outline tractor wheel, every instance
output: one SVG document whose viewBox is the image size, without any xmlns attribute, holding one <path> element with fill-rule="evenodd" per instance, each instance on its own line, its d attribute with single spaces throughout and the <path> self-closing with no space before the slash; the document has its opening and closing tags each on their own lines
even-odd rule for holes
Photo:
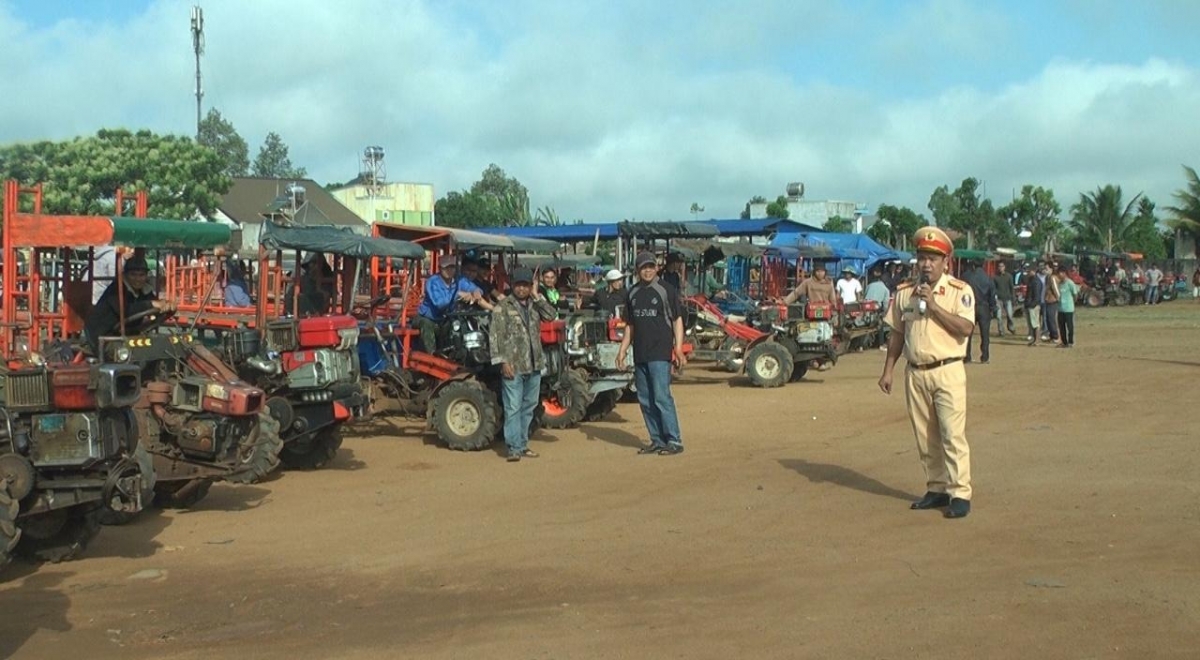
<svg viewBox="0 0 1200 660">
<path fill-rule="evenodd" d="M 0 480 L 0 571 L 9 562 L 13 552 L 22 534 L 16 523 L 20 504 L 9 496 L 6 483 Z"/>
<path fill-rule="evenodd" d="M 769 388 L 780 387 L 787 383 L 794 369 L 794 362 L 792 354 L 782 345 L 774 341 L 767 341 L 756 346 L 747 353 L 746 362 L 746 372 L 752 384 L 757 387 Z"/>
<path fill-rule="evenodd" d="M 239 444 L 238 452 L 239 462 L 233 473 L 225 478 L 230 482 L 244 484 L 254 483 L 263 479 L 280 465 L 280 453 L 284 445 L 280 435 L 280 424 L 265 407 L 258 415 L 257 423 L 246 435 Z"/>
<path fill-rule="evenodd" d="M 721 366 L 727 371 L 733 373 L 740 373 L 744 367 L 746 347 L 747 342 L 733 337 L 727 337 L 721 345 L 720 350 L 724 353 L 729 353 L 730 357 L 722 361 Z"/>
<path fill-rule="evenodd" d="M 614 411 L 617 404 L 621 397 L 622 390 L 617 389 L 615 390 L 610 390 L 599 393 L 588 407 L 583 421 L 598 421 L 604 418 Z"/>
<path fill-rule="evenodd" d="M 806 374 L 809 367 L 808 362 L 795 363 L 789 382 L 797 382 L 803 379 Z"/>
<path fill-rule="evenodd" d="M 155 494 L 156 476 L 153 467 L 153 458 L 140 442 L 135 449 L 132 457 L 138 466 L 142 477 L 142 490 L 141 497 L 143 508 L 149 507 L 154 502 Z M 139 514 L 121 511 L 117 511 L 105 506 L 99 511 L 99 520 L 102 525 L 111 526 L 118 526 L 127 524 L 136 518 Z"/>
<path fill-rule="evenodd" d="M 1113 304 L 1116 306 L 1125 306 L 1129 304 L 1131 299 L 1130 293 L 1120 289 L 1115 295 L 1113 299 Z"/>
<path fill-rule="evenodd" d="M 1159 300 L 1160 303 L 1174 301 L 1177 297 L 1177 292 L 1174 287 L 1168 286 L 1160 289 Z"/>
<path fill-rule="evenodd" d="M 472 380 L 449 382 L 436 394 L 432 404 L 432 417 L 437 436 L 452 449 L 463 451 L 475 451 L 484 449 L 492 443 L 500 427 L 500 414 L 496 396 L 479 382 Z"/>
<path fill-rule="evenodd" d="M 101 508 L 94 504 L 85 504 L 33 516 L 21 521 L 22 536 L 15 549 L 18 554 L 37 561 L 56 563 L 73 559 L 79 555 L 100 530 L 99 512 Z"/>
<path fill-rule="evenodd" d="M 185 509 L 192 508 L 208 494 L 213 482 L 208 479 L 192 479 L 194 480 L 160 482 L 155 485 L 155 503 L 162 508 L 171 509 Z M 194 482 L 194 486 L 185 491 L 184 489 Z"/>
<path fill-rule="evenodd" d="M 1091 308 L 1098 308 L 1103 306 L 1104 302 L 1104 296 L 1103 292 L 1092 288 L 1085 296 L 1084 301 L 1085 306 Z"/>
<path fill-rule="evenodd" d="M 563 429 L 575 426 L 584 419 L 589 403 L 589 387 L 586 377 L 573 370 L 566 373 L 560 381 L 541 402 L 544 410 L 541 416 L 541 425 L 549 429 Z"/>
<path fill-rule="evenodd" d="M 634 381 L 631 381 L 627 387 L 622 390 L 619 400 L 622 403 L 638 403 L 639 401 L 636 385 Z"/>
<path fill-rule="evenodd" d="M 287 469 L 312 470 L 322 468 L 334 459 L 343 441 L 341 424 L 323 428 L 315 433 L 309 435 L 302 440 L 285 443 L 279 455 L 281 464 Z"/>
</svg>

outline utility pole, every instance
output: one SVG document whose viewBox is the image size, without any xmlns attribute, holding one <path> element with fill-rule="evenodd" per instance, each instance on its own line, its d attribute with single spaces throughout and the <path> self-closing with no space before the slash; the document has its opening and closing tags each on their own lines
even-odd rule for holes
<svg viewBox="0 0 1200 660">
<path fill-rule="evenodd" d="M 204 50 L 203 9 L 197 5 L 192 7 L 191 22 L 191 30 L 193 38 L 193 45 L 195 56 L 195 67 L 196 85 L 195 89 L 196 103 L 196 129 L 197 143 L 200 139 L 201 109 L 203 94 L 201 72 L 201 56 Z"/>
</svg>

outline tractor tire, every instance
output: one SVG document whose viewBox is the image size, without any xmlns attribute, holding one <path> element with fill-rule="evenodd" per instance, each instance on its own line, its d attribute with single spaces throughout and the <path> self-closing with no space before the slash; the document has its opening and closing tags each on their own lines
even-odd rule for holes
<svg viewBox="0 0 1200 660">
<path fill-rule="evenodd" d="M 153 458 L 140 442 L 133 453 L 133 459 L 138 464 L 142 477 L 142 499 L 143 509 L 151 506 L 155 499 L 156 476 L 153 467 Z M 99 513 L 99 520 L 102 525 L 109 526 L 119 526 L 128 524 L 140 514 L 114 510 L 104 506 Z"/>
<path fill-rule="evenodd" d="M 41 562 L 57 563 L 74 559 L 85 550 L 88 544 L 100 531 L 99 506 L 95 504 L 84 504 L 39 515 L 22 522 L 22 535 L 15 552 L 24 557 Z"/>
<path fill-rule="evenodd" d="M 745 355 L 747 342 L 733 337 L 727 337 L 719 348 L 723 352 L 734 354 L 722 361 L 720 366 L 730 373 L 740 373 L 744 367 L 745 361 Z"/>
<path fill-rule="evenodd" d="M 780 387 L 786 384 L 790 379 L 795 367 L 793 356 L 784 346 L 774 341 L 766 341 L 756 346 L 747 353 L 746 360 L 746 372 L 752 384 L 757 387 L 768 388 Z"/>
<path fill-rule="evenodd" d="M 0 480 L 0 570 L 9 563 L 15 548 L 20 540 L 21 532 L 16 522 L 19 511 L 19 503 L 9 496 L 6 483 Z"/>
<path fill-rule="evenodd" d="M 280 424 L 265 407 L 258 415 L 257 425 L 249 431 L 239 444 L 238 452 L 239 464 L 226 479 L 233 483 L 246 484 L 255 483 L 263 479 L 276 469 L 280 463 L 280 454 L 284 445 L 280 435 Z"/>
<path fill-rule="evenodd" d="M 1084 296 L 1084 306 L 1090 308 L 1098 308 L 1103 306 L 1105 301 L 1103 292 L 1098 290 L 1092 289 Z"/>
<path fill-rule="evenodd" d="M 1178 292 L 1172 287 L 1163 288 L 1161 287 L 1158 302 L 1163 303 L 1172 301 L 1177 298 Z"/>
<path fill-rule="evenodd" d="M 475 380 L 452 381 L 441 388 L 432 401 L 432 421 L 438 437 L 452 449 L 462 451 L 476 451 L 486 449 L 494 440 L 499 432 L 501 415 L 495 394 Z"/>
<path fill-rule="evenodd" d="M 282 466 L 286 469 L 313 470 L 322 468 L 335 458 L 343 441 L 342 428 L 340 424 L 323 428 L 302 440 L 285 443 L 279 455 Z"/>
<path fill-rule="evenodd" d="M 589 387 L 586 376 L 573 370 L 566 373 L 563 378 L 541 402 L 544 409 L 540 419 L 543 427 L 550 429 L 562 429 L 574 427 L 585 418 L 589 402 Z"/>
<path fill-rule="evenodd" d="M 583 421 L 591 422 L 599 421 L 606 417 L 615 410 L 617 404 L 621 397 L 623 390 L 617 389 L 602 392 L 596 395 L 592 402 L 588 407 Z"/>
<path fill-rule="evenodd" d="M 628 386 L 621 391 L 619 402 L 624 403 L 639 403 L 636 385 L 634 381 L 631 381 Z"/>
<path fill-rule="evenodd" d="M 190 509 L 207 495 L 213 482 L 207 479 L 193 479 L 195 480 L 161 482 L 155 485 L 155 504 L 162 508 L 169 509 Z M 179 492 L 194 481 L 200 482 L 196 487 L 180 496 Z"/>
<path fill-rule="evenodd" d="M 1113 299 L 1113 304 L 1119 307 L 1126 306 L 1130 303 L 1131 297 L 1129 292 L 1122 290 L 1116 293 Z"/>
<path fill-rule="evenodd" d="M 795 363 L 793 369 L 789 382 L 797 382 L 803 379 L 807 372 L 809 367 L 808 362 L 801 362 L 799 363 Z"/>
</svg>

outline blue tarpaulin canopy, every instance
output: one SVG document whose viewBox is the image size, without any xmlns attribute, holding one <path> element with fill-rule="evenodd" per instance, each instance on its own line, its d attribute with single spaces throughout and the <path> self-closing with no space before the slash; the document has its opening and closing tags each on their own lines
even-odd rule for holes
<svg viewBox="0 0 1200 660">
<path fill-rule="evenodd" d="M 832 253 L 830 259 L 836 261 L 836 269 L 850 266 L 862 273 L 878 262 L 903 258 L 902 254 L 877 242 L 863 234 L 852 234 L 824 232 L 815 234 L 809 233 L 789 234 L 779 233 L 771 242 L 772 247 L 791 248 L 811 247 L 824 245 L 828 247 Z"/>
<path fill-rule="evenodd" d="M 718 219 L 690 222 L 664 223 L 656 222 L 640 223 L 634 222 L 629 225 L 645 225 L 648 232 L 653 227 L 673 226 L 677 228 L 695 227 L 699 225 L 706 225 L 715 229 L 719 236 L 766 236 L 774 234 L 823 233 L 822 229 L 791 220 L 772 218 L 757 219 Z M 474 231 L 517 237 L 545 239 L 564 243 L 596 240 L 598 232 L 600 240 L 617 240 L 622 223 L 596 223 L 565 225 L 522 227 L 497 227 L 479 228 Z M 672 233 L 676 238 L 682 235 L 699 236 L 712 234 L 693 230 Z"/>
</svg>

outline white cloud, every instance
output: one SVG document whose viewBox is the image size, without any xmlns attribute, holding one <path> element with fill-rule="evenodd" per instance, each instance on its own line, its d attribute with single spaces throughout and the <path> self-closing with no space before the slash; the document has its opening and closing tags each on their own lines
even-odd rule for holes
<svg viewBox="0 0 1200 660">
<path fill-rule="evenodd" d="M 216 105 L 256 149 L 267 131 L 277 130 L 291 146 L 293 160 L 321 180 L 343 180 L 356 174 L 357 154 L 368 143 L 386 147 L 392 179 L 434 182 L 439 194 L 468 186 L 493 161 L 528 185 L 535 205 L 554 205 L 562 217 L 593 220 L 685 218 L 694 200 L 717 216 L 735 216 L 750 195 L 778 195 L 789 180 L 805 181 L 811 197 L 906 204 L 922 212 L 933 187 L 974 175 L 1000 204 L 1024 182 L 1051 186 L 1066 206 L 1081 192 L 1111 181 L 1165 204 L 1182 182 L 1179 164 L 1193 164 L 1200 130 L 1190 118 L 1200 96 L 1196 67 L 1162 58 L 1122 64 L 1069 60 L 1047 60 L 1037 73 L 993 89 L 960 85 L 898 95 L 838 80 L 848 62 L 789 61 L 806 24 L 838 35 L 862 15 L 828 8 L 827 3 L 766 2 L 728 16 L 713 4 L 687 9 L 640 3 L 487 3 L 479 6 L 378 0 L 343 3 L 207 1 L 206 107 Z M 64 138 L 113 125 L 190 134 L 194 124 L 188 0 L 162 0 L 126 25 L 64 23 L 41 31 L 22 25 L 0 3 L 0 66 L 6 71 L 0 91 L 0 141 Z M 934 0 L 910 12 L 893 34 L 894 44 L 923 35 L 930 44 L 914 64 L 880 67 L 890 89 L 928 89 L 925 65 L 952 50 L 1001 68 L 987 48 L 956 37 L 961 27 L 983 20 L 1002 29 L 1008 19 L 952 0 Z M 830 44 L 828 33 L 812 41 Z"/>
</svg>

